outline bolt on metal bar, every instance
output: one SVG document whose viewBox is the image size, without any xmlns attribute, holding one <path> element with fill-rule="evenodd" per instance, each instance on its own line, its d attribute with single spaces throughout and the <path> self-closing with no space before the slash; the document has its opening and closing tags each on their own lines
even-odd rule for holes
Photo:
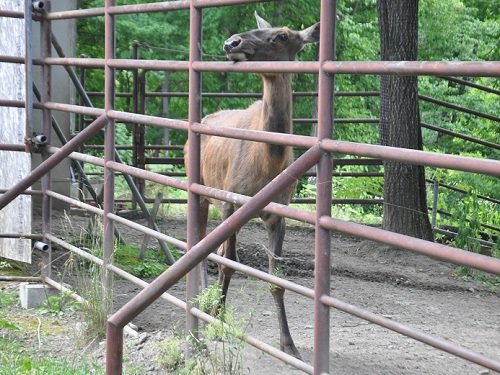
<svg viewBox="0 0 500 375">
<path fill-rule="evenodd" d="M 15 198 L 39 179 L 49 170 L 53 168 L 78 147 L 80 143 L 84 142 L 93 136 L 103 128 L 107 122 L 107 116 L 101 115 L 84 130 L 77 135 L 66 144 L 59 149 L 59 151 L 48 158 L 32 171 L 30 175 L 24 178 L 12 187 L 4 194 L 0 198 L 0 209 L 2 209 Z"/>
</svg>

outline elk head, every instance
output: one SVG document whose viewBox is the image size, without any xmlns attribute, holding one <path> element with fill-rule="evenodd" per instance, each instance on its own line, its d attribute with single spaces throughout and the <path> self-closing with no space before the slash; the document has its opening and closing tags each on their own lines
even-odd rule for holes
<svg viewBox="0 0 500 375">
<path fill-rule="evenodd" d="M 253 30 L 234 35 L 225 41 L 223 48 L 227 55 L 228 59 L 235 61 L 293 61 L 296 55 L 302 50 L 307 43 L 314 43 L 319 41 L 319 32 L 320 24 L 317 23 L 310 27 L 300 31 L 295 31 L 285 27 L 274 28 L 266 21 L 255 12 L 255 16 L 257 21 L 258 29 Z"/>
</svg>

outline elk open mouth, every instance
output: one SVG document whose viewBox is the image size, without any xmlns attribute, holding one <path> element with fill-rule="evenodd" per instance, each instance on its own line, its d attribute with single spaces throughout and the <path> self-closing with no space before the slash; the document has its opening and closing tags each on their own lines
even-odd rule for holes
<svg viewBox="0 0 500 375">
<path fill-rule="evenodd" d="M 232 61 L 235 62 L 247 61 L 248 59 L 247 55 L 243 52 L 230 52 L 232 53 L 227 53 L 227 58 Z"/>
</svg>

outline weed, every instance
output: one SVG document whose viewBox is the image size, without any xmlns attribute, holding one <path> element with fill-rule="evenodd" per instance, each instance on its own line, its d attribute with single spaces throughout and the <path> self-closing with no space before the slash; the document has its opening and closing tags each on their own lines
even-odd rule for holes
<svg viewBox="0 0 500 375">
<path fill-rule="evenodd" d="M 44 303 L 42 307 L 38 308 L 38 312 L 43 315 L 48 314 L 55 316 L 59 316 L 64 314 L 65 312 L 78 310 L 80 306 L 73 298 L 74 292 L 65 290 L 55 295 L 48 296 Z"/>
<path fill-rule="evenodd" d="M 10 292 L 0 291 L 0 304 L 3 308 L 11 306 L 14 306 L 18 304 L 18 294 L 14 292 Z"/>
</svg>

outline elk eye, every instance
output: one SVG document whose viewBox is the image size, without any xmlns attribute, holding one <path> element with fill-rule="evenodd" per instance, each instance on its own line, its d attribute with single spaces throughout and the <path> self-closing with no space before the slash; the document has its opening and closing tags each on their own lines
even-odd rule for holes
<svg viewBox="0 0 500 375">
<path fill-rule="evenodd" d="M 280 34 L 278 34 L 276 38 L 278 40 L 283 41 L 287 41 L 288 39 L 288 34 L 284 33 Z"/>
</svg>

